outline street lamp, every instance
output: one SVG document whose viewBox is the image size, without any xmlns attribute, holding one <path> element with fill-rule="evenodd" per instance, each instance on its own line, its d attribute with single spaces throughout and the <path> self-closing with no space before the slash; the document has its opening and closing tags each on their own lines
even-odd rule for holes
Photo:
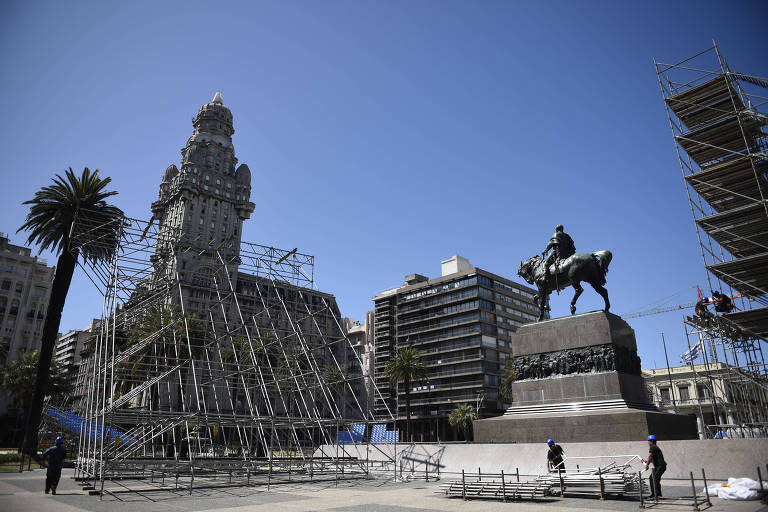
<svg viewBox="0 0 768 512">
<path fill-rule="evenodd" d="M 478 418 L 479 420 L 480 414 L 480 409 L 484 400 L 485 396 L 485 394 L 484 390 L 476 390 L 475 392 L 477 396 L 476 401 L 476 410 Z"/>
</svg>

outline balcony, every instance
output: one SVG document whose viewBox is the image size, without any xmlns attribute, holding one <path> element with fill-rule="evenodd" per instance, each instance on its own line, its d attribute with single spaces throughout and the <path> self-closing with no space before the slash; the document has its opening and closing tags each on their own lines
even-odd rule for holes
<svg viewBox="0 0 768 512">
<path fill-rule="evenodd" d="M 699 400 L 698 398 L 676 399 L 674 405 L 671 399 L 665 399 L 659 400 L 658 398 L 654 400 L 654 404 L 661 409 L 672 409 L 676 405 L 679 407 L 698 406 L 700 404 L 703 406 L 711 406 L 713 401 L 711 397 L 704 397 Z"/>
<path fill-rule="evenodd" d="M 464 300 L 478 297 L 478 288 L 474 288 L 469 290 L 464 290 L 447 295 L 442 296 L 419 303 L 413 303 L 401 306 L 398 309 L 398 317 L 410 312 L 432 308 L 436 306 L 440 306 Z"/>
<path fill-rule="evenodd" d="M 416 316 L 405 319 L 400 319 L 398 322 L 398 326 L 402 328 L 404 326 L 428 320 L 444 318 L 461 313 L 480 309 L 479 303 L 476 301 L 467 303 L 468 307 L 454 311 L 435 313 L 429 313 Z"/>
</svg>

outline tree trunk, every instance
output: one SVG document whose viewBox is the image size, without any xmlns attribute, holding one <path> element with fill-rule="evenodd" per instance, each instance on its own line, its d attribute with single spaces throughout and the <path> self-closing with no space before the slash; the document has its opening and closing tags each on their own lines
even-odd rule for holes
<svg viewBox="0 0 768 512">
<path fill-rule="evenodd" d="M 76 264 L 78 255 L 78 251 L 68 252 L 66 242 L 58 259 L 42 334 L 40 356 L 33 396 L 28 408 L 24 438 L 22 449 L 24 453 L 36 457 L 38 445 L 38 432 L 42 418 L 43 401 L 48 391 L 50 378 L 50 367 L 61 320 L 61 316 Z"/>
<path fill-rule="evenodd" d="M 405 384 L 406 413 L 406 441 L 409 442 L 411 441 L 410 437 L 411 423 L 411 416 L 410 393 L 410 379 L 406 378 L 404 382 Z"/>
</svg>

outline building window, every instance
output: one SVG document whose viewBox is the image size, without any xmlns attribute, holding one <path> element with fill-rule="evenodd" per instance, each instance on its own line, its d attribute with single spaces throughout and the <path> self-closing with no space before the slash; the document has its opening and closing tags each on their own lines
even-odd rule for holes
<svg viewBox="0 0 768 512">
<path fill-rule="evenodd" d="M 687 386 L 679 386 L 678 389 L 681 401 L 685 401 L 690 399 L 689 387 Z"/>
<path fill-rule="evenodd" d="M 670 389 L 668 388 L 660 388 L 660 395 L 662 402 L 670 402 L 671 400 L 670 393 Z"/>
<path fill-rule="evenodd" d="M 1 286 L 2 290 L 10 290 L 11 286 L 11 281 L 9 280 L 3 280 Z"/>
<path fill-rule="evenodd" d="M 702 385 L 698 384 L 700 385 L 697 385 L 697 393 L 698 397 L 702 399 L 706 399 L 710 398 L 710 395 L 709 390 L 706 386 Z"/>
</svg>

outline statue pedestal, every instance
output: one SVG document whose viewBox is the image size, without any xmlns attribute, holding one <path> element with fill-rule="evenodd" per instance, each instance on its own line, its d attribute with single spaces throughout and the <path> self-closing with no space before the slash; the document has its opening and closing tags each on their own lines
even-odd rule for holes
<svg viewBox="0 0 768 512">
<path fill-rule="evenodd" d="M 645 440 L 649 433 L 655 433 L 659 439 L 697 439 L 696 417 L 659 412 L 648 399 L 640 372 L 640 362 L 637 353 L 634 331 L 624 320 L 613 314 L 598 311 L 525 325 L 517 330 L 512 347 L 516 380 L 512 386 L 513 404 L 502 417 L 474 421 L 475 442 L 542 442 L 549 438 L 566 442 Z"/>
</svg>

